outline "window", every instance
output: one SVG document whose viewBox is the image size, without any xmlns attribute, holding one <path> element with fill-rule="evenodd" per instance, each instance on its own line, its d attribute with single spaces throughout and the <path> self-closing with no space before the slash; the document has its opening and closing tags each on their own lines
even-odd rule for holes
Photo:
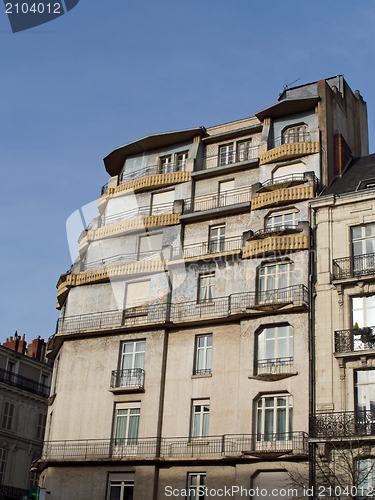
<svg viewBox="0 0 375 500">
<path fill-rule="evenodd" d="M 186 160 L 188 159 L 188 151 L 184 151 L 186 152 L 183 152 L 176 154 L 176 163 L 177 171 L 184 171 L 185 169 Z"/>
<path fill-rule="evenodd" d="M 375 490 L 375 458 L 365 458 L 357 460 L 356 465 L 357 479 L 357 483 L 356 485 L 359 491 L 363 495 L 358 495 L 357 498 L 368 498 L 367 492 Z"/>
<path fill-rule="evenodd" d="M 38 486 L 39 477 L 39 473 L 32 471 L 30 471 L 29 480 L 29 489 L 33 487 L 34 486 Z"/>
<path fill-rule="evenodd" d="M 285 263 L 265 265 L 261 268 L 259 276 L 259 302 L 281 302 L 289 300 L 291 295 L 289 287 L 293 285 L 293 280 L 294 264 L 291 262 L 283 262 Z"/>
<path fill-rule="evenodd" d="M 165 214 L 172 213 L 173 209 L 173 205 L 175 192 L 174 189 L 160 193 L 156 193 L 152 195 L 151 215 L 160 215 Z"/>
<path fill-rule="evenodd" d="M 272 230 L 294 228 L 298 224 L 300 213 L 296 210 L 292 211 L 287 211 L 275 213 L 270 214 L 266 221 L 266 229 Z"/>
<path fill-rule="evenodd" d="M 57 382 L 58 372 L 60 360 L 60 354 L 56 359 L 55 364 L 54 362 L 53 376 L 52 389 L 51 394 L 55 394 L 56 392 L 57 386 Z"/>
<path fill-rule="evenodd" d="M 234 163 L 234 156 L 233 143 L 230 144 L 222 146 L 219 147 L 219 166 L 222 166 Z"/>
<path fill-rule="evenodd" d="M 356 417 L 356 423 L 358 426 L 357 432 L 362 435 L 373 435 L 375 432 L 375 370 L 354 370 L 354 394 Z"/>
<path fill-rule="evenodd" d="M 287 395 L 267 395 L 261 397 L 257 402 L 257 441 L 269 441 L 274 440 L 281 441 L 290 440 L 292 436 L 288 435 L 293 431 L 293 400 L 291 396 Z"/>
<path fill-rule="evenodd" d="M 238 143 L 238 161 L 241 162 L 246 161 L 255 157 L 255 156 L 251 147 L 252 143 L 251 139 L 246 141 Z"/>
<path fill-rule="evenodd" d="M 283 142 L 284 144 L 291 143 L 295 143 L 304 142 L 308 141 L 308 138 L 307 125 L 303 124 L 295 126 L 291 127 L 290 127 L 285 130 L 282 135 Z"/>
<path fill-rule="evenodd" d="M 161 170 L 160 170 L 162 174 L 173 172 L 172 156 L 170 155 L 160 158 L 160 164 Z"/>
<path fill-rule="evenodd" d="M 128 403 L 122 403 L 117 405 L 116 406 L 116 415 L 115 438 L 115 446 L 121 446 L 126 445 L 128 446 L 137 445 L 138 437 L 138 433 L 140 414 L 140 408 L 136 406 L 131 408 Z"/>
<path fill-rule="evenodd" d="M 225 247 L 225 225 L 221 225 L 219 226 L 215 226 L 210 228 L 209 244 L 209 253 L 215 253 L 224 251 Z"/>
<path fill-rule="evenodd" d="M 188 500 L 205 499 L 204 491 L 206 483 L 206 473 L 188 473 Z"/>
<path fill-rule="evenodd" d="M 207 335 L 201 335 L 196 337 L 196 354 L 195 367 L 194 374 L 198 375 L 209 374 L 211 373 L 212 351 L 212 334 Z"/>
<path fill-rule="evenodd" d="M 126 309 L 130 308 L 139 307 L 148 303 L 150 296 L 150 280 L 145 281 L 137 282 L 127 284 L 126 295 Z"/>
<path fill-rule="evenodd" d="M 142 259 L 154 258 L 156 253 L 161 252 L 162 246 L 163 232 L 158 234 L 149 235 L 145 236 L 141 236 L 139 240 L 139 259 L 144 258 Z"/>
<path fill-rule="evenodd" d="M 266 372 L 264 369 L 279 365 L 287 365 L 293 363 L 293 328 L 288 325 L 284 326 L 269 327 L 262 330 L 258 335 L 258 370 Z"/>
<path fill-rule="evenodd" d="M 134 387 L 143 386 L 143 374 L 145 351 L 146 341 L 137 341 L 135 342 L 126 342 L 122 344 L 121 367 L 118 383 L 118 387 Z"/>
<path fill-rule="evenodd" d="M 213 303 L 213 291 L 214 287 L 215 273 L 207 274 L 199 276 L 199 285 L 198 302 L 203 304 L 204 303 Z"/>
<path fill-rule="evenodd" d="M 43 439 L 45 431 L 46 423 L 46 419 L 47 415 L 45 414 L 39 413 L 38 417 L 38 421 L 36 434 L 36 438 L 39 439 Z"/>
<path fill-rule="evenodd" d="M 236 195 L 235 191 L 234 180 L 230 180 L 228 181 L 224 181 L 219 183 L 219 206 L 222 207 L 234 204 L 236 203 Z M 238 192 L 237 195 L 238 197 Z"/>
<path fill-rule="evenodd" d="M 11 430 L 13 417 L 14 409 L 14 405 L 13 403 L 5 402 L 4 405 L 3 415 L 2 424 L 2 428 L 4 429 Z"/>
<path fill-rule="evenodd" d="M 6 471 L 7 460 L 8 456 L 8 450 L 7 450 L 4 448 L 0 448 L 0 485 L 4 484 L 5 475 Z"/>
<path fill-rule="evenodd" d="M 372 326 L 375 326 L 375 295 L 364 297 L 352 297 L 352 317 L 353 325 L 360 328 Z"/>
<path fill-rule="evenodd" d="M 375 223 L 364 226 L 359 226 L 351 228 L 351 232 L 353 251 L 353 256 L 356 256 L 375 252 Z"/>
<path fill-rule="evenodd" d="M 279 167 L 273 172 L 272 177 L 273 181 L 284 182 L 282 181 L 300 180 L 300 181 L 304 180 L 304 174 L 306 171 L 306 164 L 300 162 L 290 164 L 288 165 Z"/>
<path fill-rule="evenodd" d="M 109 490 L 107 498 L 109 500 L 133 500 L 134 480 L 134 473 L 114 473 L 110 474 L 109 481 Z"/>
<path fill-rule="evenodd" d="M 193 401 L 192 408 L 192 428 L 191 435 L 193 439 L 205 438 L 208 437 L 209 421 L 209 400 L 197 400 Z"/>
</svg>

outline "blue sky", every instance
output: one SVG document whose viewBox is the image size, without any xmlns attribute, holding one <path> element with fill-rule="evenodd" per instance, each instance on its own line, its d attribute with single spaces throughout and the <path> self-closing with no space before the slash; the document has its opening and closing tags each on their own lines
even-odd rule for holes
<svg viewBox="0 0 375 500">
<path fill-rule="evenodd" d="M 13 35 L 5 11 L 0 10 L 0 108 L 1 234 L 0 312 L 1 316 L 0 343 L 17 331 L 31 341 L 37 334 L 46 339 L 53 334 L 58 313 L 56 309 L 56 285 L 59 275 L 67 270 L 71 264 L 65 228 L 67 218 L 76 210 L 99 197 L 101 186 L 109 179 L 101 159 L 114 148 L 151 133 L 200 126 L 210 126 L 246 117 L 275 102 L 284 85 L 300 78 L 296 86 L 342 73 L 353 90 L 359 89 L 368 105 L 371 153 L 374 145 L 375 98 L 373 94 L 375 77 L 374 50 L 375 2 L 371 0 L 356 5 L 352 1 L 254 0 L 158 0 L 80 0 L 79 4 L 67 14 L 47 24 Z"/>
</svg>

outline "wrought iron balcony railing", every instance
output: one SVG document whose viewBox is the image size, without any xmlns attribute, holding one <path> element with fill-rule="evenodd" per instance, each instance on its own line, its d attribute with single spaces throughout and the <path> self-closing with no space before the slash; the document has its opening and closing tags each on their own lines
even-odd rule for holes
<svg viewBox="0 0 375 500">
<path fill-rule="evenodd" d="M 78 461 L 110 459 L 114 460 L 139 458 L 140 459 L 170 458 L 179 459 L 232 456 L 254 455 L 275 453 L 280 454 L 306 455 L 308 451 L 308 441 L 306 432 L 291 432 L 275 434 L 229 434 L 217 436 L 209 436 L 205 438 L 194 440 L 188 437 L 156 438 L 131 438 L 98 440 L 54 441 L 44 442 L 42 460 L 51 461 Z"/>
<path fill-rule="evenodd" d="M 245 186 L 236 189 L 225 191 L 221 193 L 213 193 L 195 196 L 193 204 L 194 212 L 209 210 L 225 207 L 248 202 L 251 200 L 251 190 L 249 186 Z M 191 204 L 187 200 L 184 205 L 184 213 L 191 213 Z"/>
<path fill-rule="evenodd" d="M 335 331 L 335 352 L 340 353 L 357 351 L 361 351 L 375 348 L 375 326 L 361 328 Z"/>
<path fill-rule="evenodd" d="M 48 398 L 50 391 L 50 387 L 28 378 L 0 368 L 0 382 L 2 382 L 25 390 L 42 396 Z"/>
<path fill-rule="evenodd" d="M 63 317 L 58 320 L 56 333 L 68 333 L 116 328 L 131 326 L 154 324 L 169 322 L 177 323 L 215 318 L 226 317 L 235 314 L 248 314 L 248 309 L 261 308 L 272 306 L 279 306 L 291 304 L 296 307 L 309 307 L 309 296 L 307 286 L 300 284 L 281 289 L 261 292 L 247 292 L 232 294 L 226 297 L 213 298 L 208 302 L 199 302 L 193 301 L 177 303 L 147 304 L 123 310 L 117 310 L 74 316 Z"/>
<path fill-rule="evenodd" d="M 253 240 L 267 237 L 273 235 L 281 235 L 287 233 L 302 232 L 302 228 L 295 224 L 283 224 L 276 226 L 272 227 L 268 227 L 254 232 L 252 236 L 247 239 L 249 240 Z"/>
<path fill-rule="evenodd" d="M 0 485 L 0 499 L 9 500 L 20 500 L 26 498 L 28 498 L 29 490 L 27 490 L 11 486 L 4 485 Z"/>
<path fill-rule="evenodd" d="M 325 413 L 320 413 L 310 417 L 310 436 L 319 438 L 320 437 L 328 438 L 343 437 L 375 436 L 375 411 L 371 410 L 358 410 L 356 411 L 337 412 Z"/>
<path fill-rule="evenodd" d="M 111 377 L 111 381 L 110 388 L 138 388 L 143 389 L 144 387 L 145 371 L 140 368 L 135 368 L 131 369 L 125 369 L 112 371 Z"/>
<path fill-rule="evenodd" d="M 242 244 L 243 240 L 241 235 L 241 237 L 226 238 L 215 239 L 201 243 L 198 243 L 184 246 L 183 253 L 183 258 L 189 258 L 219 253 L 224 252 L 229 252 L 239 250 L 242 248 Z"/>
<path fill-rule="evenodd" d="M 130 182 L 134 180 L 140 179 L 148 176 L 160 174 L 166 174 L 174 172 L 181 172 L 185 171 L 186 161 L 179 161 L 178 162 L 166 164 L 167 165 L 156 165 L 148 166 L 144 168 L 137 170 L 133 172 L 123 173 L 120 177 L 119 184 L 122 184 Z"/>
<path fill-rule="evenodd" d="M 333 279 L 355 278 L 363 276 L 371 275 L 375 275 L 375 253 L 369 253 L 354 256 L 336 259 L 333 260 Z"/>
<path fill-rule="evenodd" d="M 256 363 L 257 367 L 257 375 L 275 375 L 288 374 L 292 372 L 293 364 L 293 357 L 285 357 L 283 358 L 274 358 L 258 360 Z"/>
<path fill-rule="evenodd" d="M 231 151 L 219 152 L 218 154 L 206 156 L 204 159 L 204 169 L 208 169 L 218 167 L 229 165 L 237 163 L 241 163 L 257 159 L 259 156 L 259 146 L 255 145 L 247 148 L 236 151 Z"/>
</svg>

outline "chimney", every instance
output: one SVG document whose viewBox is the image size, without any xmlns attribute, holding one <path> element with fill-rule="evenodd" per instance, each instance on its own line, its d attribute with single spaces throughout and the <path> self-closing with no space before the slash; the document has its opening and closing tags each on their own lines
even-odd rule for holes
<svg viewBox="0 0 375 500">
<path fill-rule="evenodd" d="M 343 171 L 347 165 L 351 157 L 351 151 L 341 133 L 335 133 L 334 136 L 334 176 L 341 176 Z"/>
<path fill-rule="evenodd" d="M 14 337 L 7 338 L 5 343 L 2 344 L 3 346 L 8 348 L 19 353 L 24 354 L 26 353 L 26 346 L 25 335 L 21 336 L 23 337 L 18 336 L 17 330 Z"/>
<path fill-rule="evenodd" d="M 28 344 L 27 355 L 32 358 L 36 359 L 40 361 L 44 361 L 43 360 L 45 349 L 46 344 L 43 339 L 40 338 L 40 336 L 36 336 L 38 337 Z"/>
</svg>

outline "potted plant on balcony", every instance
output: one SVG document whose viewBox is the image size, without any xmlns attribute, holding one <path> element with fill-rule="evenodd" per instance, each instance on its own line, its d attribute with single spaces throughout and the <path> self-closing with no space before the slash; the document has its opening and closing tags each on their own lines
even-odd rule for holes
<svg viewBox="0 0 375 500">
<path fill-rule="evenodd" d="M 360 335 L 361 341 L 369 347 L 367 348 L 374 348 L 375 346 L 375 336 L 371 327 L 365 327 L 359 328 L 358 323 L 355 323 L 354 328 L 353 326 L 354 334 L 356 335 Z"/>
</svg>

